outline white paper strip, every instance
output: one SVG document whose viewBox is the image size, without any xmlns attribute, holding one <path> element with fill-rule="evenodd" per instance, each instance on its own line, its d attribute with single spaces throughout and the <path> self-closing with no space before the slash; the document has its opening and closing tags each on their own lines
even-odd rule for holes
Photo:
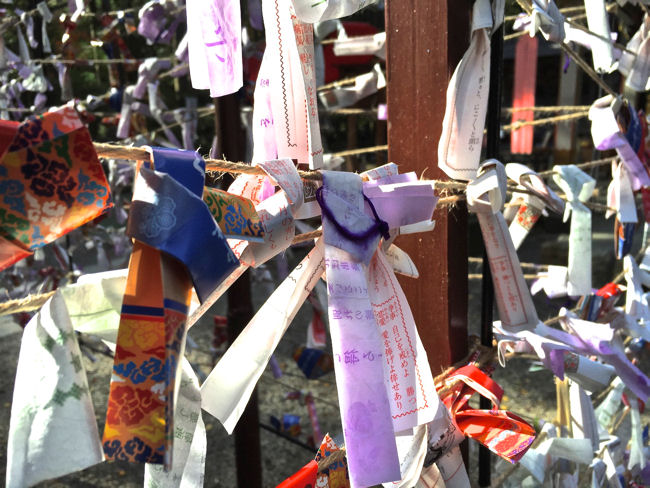
<svg viewBox="0 0 650 488">
<path fill-rule="evenodd" d="M 508 332 L 515 333 L 525 330 L 531 330 L 536 327 L 539 321 L 530 293 L 524 279 L 520 264 L 504 218 L 501 212 L 505 197 L 506 180 L 504 166 L 496 160 L 488 160 L 481 165 L 477 178 L 467 186 L 467 199 L 470 210 L 477 214 L 490 265 L 499 315 L 504 329 Z"/>
<path fill-rule="evenodd" d="M 207 443 L 205 426 L 201 414 L 201 397 L 198 380 L 188 360 L 183 357 L 179 394 L 175 403 L 172 465 L 171 470 L 165 472 L 163 465 L 145 464 L 144 487 L 149 488 L 199 488 L 203 486 Z"/>
<path fill-rule="evenodd" d="M 570 296 L 586 295 L 591 293 L 592 267 L 591 257 L 592 253 L 591 246 L 591 211 L 583 203 L 591 197 L 596 183 L 594 179 L 574 165 L 557 165 L 553 167 L 554 174 L 553 179 L 566 194 L 568 200 L 565 211 L 564 218 L 565 223 L 571 215 L 569 242 L 568 271 L 568 282 L 567 291 Z"/>
<path fill-rule="evenodd" d="M 439 404 L 425 350 L 421 343 L 408 302 L 386 258 L 381 251 L 377 251 L 369 264 L 368 287 L 369 297 L 384 347 L 385 360 L 381 360 L 384 367 L 384 379 L 390 405 L 394 432 L 404 431 L 433 420 Z"/>
<path fill-rule="evenodd" d="M 584 0 L 589 30 L 601 37 L 592 36 L 591 43 L 591 48 L 594 67 L 597 72 L 602 73 L 609 73 L 614 69 L 613 43 L 606 40 L 611 38 L 608 15 L 604 0 Z"/>
<path fill-rule="evenodd" d="M 260 309 L 224 355 L 201 387 L 202 401 L 202 408 L 220 420 L 228 432 L 232 432 L 242 413 L 259 378 L 263 372 L 271 356 L 295 315 L 325 270 L 323 263 L 323 243 L 319 240 L 315 247 L 283 282 Z"/>
<path fill-rule="evenodd" d="M 31 486 L 41 481 L 54 478 L 86 468 L 103 461 L 103 452 L 79 346 L 61 293 L 57 292 L 30 321 L 24 331 L 18 363 L 12 406 L 8 440 L 6 487 L 20 487 Z"/>
<path fill-rule="evenodd" d="M 490 55 L 490 45 L 489 32 L 493 25 L 491 8 L 489 0 L 476 0 L 473 7 L 472 34 L 470 46 L 458 65 L 449 83 L 446 96 L 446 106 L 442 132 L 438 147 L 438 166 L 452 179 L 468 180 L 473 179 L 479 166 L 487 106 L 489 87 Z"/>
<path fill-rule="evenodd" d="M 377 2 L 377 0 L 320 0 L 316 1 L 312 0 L 293 0 L 296 12 L 299 18 L 304 22 L 315 23 L 331 19 L 335 19 L 351 15 L 366 6 Z"/>
</svg>

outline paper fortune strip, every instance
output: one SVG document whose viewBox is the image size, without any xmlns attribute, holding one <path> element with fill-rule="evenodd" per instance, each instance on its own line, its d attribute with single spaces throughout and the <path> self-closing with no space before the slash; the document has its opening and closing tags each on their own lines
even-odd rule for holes
<svg viewBox="0 0 650 488">
<path fill-rule="evenodd" d="M 384 347 L 384 379 L 390 405 L 394 432 L 404 431 L 433 420 L 439 403 L 426 353 L 419 337 L 411 311 L 405 296 L 383 252 L 377 251 L 370 262 L 368 280 L 368 293 Z M 334 359 L 341 361 L 340 356 Z"/>
<path fill-rule="evenodd" d="M 438 147 L 438 166 L 452 179 L 468 180 L 473 179 L 479 166 L 487 106 L 489 87 L 490 55 L 490 39 L 489 32 L 493 25 L 491 6 L 489 0 L 477 0 L 473 6 L 471 43 L 452 76 L 446 93 L 446 106 L 442 132 Z"/>
<path fill-rule="evenodd" d="M 274 350 L 297 312 L 323 273 L 323 245 L 320 240 L 314 248 L 274 292 L 226 352 L 201 387 L 202 401 L 202 408 L 212 415 L 219 419 L 229 433 L 233 431 L 245 407 L 256 384 L 264 370 Z"/>
<path fill-rule="evenodd" d="M 613 42 L 607 40 L 611 38 L 609 23 L 609 19 L 604 0 L 584 0 L 589 30 L 598 35 L 600 37 L 593 36 L 590 41 L 594 67 L 597 72 L 602 73 L 608 73 L 612 71 L 614 62 L 613 47 Z"/>
<path fill-rule="evenodd" d="M 619 62 L 618 70 L 626 76 L 625 85 L 630 88 L 638 92 L 647 91 L 650 87 L 650 65 L 649 61 L 650 55 L 650 17 L 646 14 L 639 29 L 628 43 L 625 49 L 634 52 L 632 53 L 624 51 Z"/>
<path fill-rule="evenodd" d="M 86 468 L 102 461 L 103 457 L 92 401 L 77 339 L 61 293 L 57 292 L 32 319 L 25 328 L 22 340 L 12 404 L 8 443 L 6 487 L 16 488 L 34 485 L 44 480 L 54 478 Z"/>
<path fill-rule="evenodd" d="M 523 276 L 518 258 L 504 218 L 501 212 L 505 199 L 506 177 L 503 165 L 495 160 L 488 160 L 482 164 L 478 172 L 478 178 L 467 186 L 467 199 L 470 210 L 477 214 L 487 253 L 494 284 L 497 306 L 503 327 L 506 331 L 514 333 L 524 330 L 532 330 L 539 321 L 531 296 Z"/>
<path fill-rule="evenodd" d="M 313 25 L 301 22 L 295 14 L 290 0 L 263 0 L 262 4 L 266 33 L 266 50 L 264 56 L 269 58 L 270 80 L 272 109 L 277 148 L 277 157 L 294 159 L 312 169 L 322 168 L 323 162 L 323 151 L 320 134 L 316 93 L 314 58 Z"/>
<path fill-rule="evenodd" d="M 237 266 L 237 261 L 200 196 L 204 186 L 204 162 L 195 152 L 152 148 L 155 170 L 141 168 L 135 184 L 128 228 L 129 235 L 136 238 L 131 258 L 118 335 L 103 444 L 107 458 L 161 464 L 171 467 L 172 461 L 174 406 L 179 386 L 177 365 L 184 352 L 186 321 L 191 298 L 192 281 L 200 299 L 208 298 Z M 211 253 L 207 256 L 195 247 L 210 246 Z"/>
<path fill-rule="evenodd" d="M 650 177 L 645 167 L 625 136 L 621 131 L 616 119 L 616 110 L 626 110 L 622 103 L 608 95 L 595 101 L 589 109 L 589 118 L 592 124 L 591 131 L 594 144 L 598 150 L 604 150 L 615 149 L 621 159 L 625 165 L 634 190 L 638 190 L 642 187 L 650 185 Z"/>
<path fill-rule="evenodd" d="M 351 484 L 353 488 L 401 479 L 399 460 L 391 417 L 391 409 L 384 378 L 385 351 L 370 300 L 364 260 L 365 250 L 376 248 L 378 237 L 371 237 L 362 243 L 358 242 L 352 243 L 340 235 L 329 218 L 323 217 L 323 237 L 325 241 L 325 262 L 328 290 L 328 312 L 332 342 L 339 399 Z M 324 172 L 324 187 L 330 195 L 335 195 L 352 210 L 335 214 L 339 224 L 351 229 L 361 230 L 365 228 L 355 212 L 363 212 L 362 183 L 358 175 L 351 174 Z M 354 249 L 354 254 L 349 253 L 346 249 Z M 328 206 L 332 202 L 326 198 Z M 400 378 L 396 383 L 398 390 Z"/>
<path fill-rule="evenodd" d="M 173 448 L 173 459 L 171 470 L 165 471 L 161 465 L 149 464 L 145 465 L 144 488 L 194 488 L 203 486 L 207 443 L 205 426 L 201 414 L 201 396 L 197 377 L 187 359 L 183 357 L 182 364 L 180 386 L 174 421 L 174 432 L 175 442 Z"/>
<path fill-rule="evenodd" d="M 73 106 L 65 106 L 39 116 L 31 117 L 20 124 L 9 121 L 0 121 L 0 270 L 31 254 L 34 250 L 52 242 L 63 235 L 101 215 L 112 206 L 108 184 L 94 149 L 88 130 L 81 122 Z"/>
<path fill-rule="evenodd" d="M 545 183 L 539 175 L 525 166 L 517 163 L 510 163 L 505 165 L 506 175 L 512 180 L 517 182 L 518 186 L 534 194 L 513 194 L 512 201 L 521 202 L 520 208 L 510 207 L 517 212 L 508 228 L 516 250 L 523 241 L 537 221 L 546 207 L 557 213 L 563 213 L 565 204 Z"/>
<path fill-rule="evenodd" d="M 571 296 L 588 295 L 591 291 L 591 272 L 592 268 L 591 257 L 592 253 L 591 244 L 591 210 L 583 204 L 591 197 L 596 183 L 594 179 L 574 165 L 557 165 L 553 167 L 554 173 L 553 178 L 556 183 L 567 195 L 567 202 L 564 215 L 564 222 L 571 216 L 571 222 L 569 239 L 568 272 L 568 278 L 567 293 Z"/>
<path fill-rule="evenodd" d="M 210 89 L 211 97 L 218 97 L 236 92 L 243 84 L 240 2 L 235 0 L 188 0 L 186 9 L 187 13 L 188 35 L 189 61 L 192 86 L 197 89 Z"/>
</svg>

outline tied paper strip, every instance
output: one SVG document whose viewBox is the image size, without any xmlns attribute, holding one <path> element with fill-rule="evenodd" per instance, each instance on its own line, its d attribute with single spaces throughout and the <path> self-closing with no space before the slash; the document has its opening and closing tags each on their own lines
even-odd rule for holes
<svg viewBox="0 0 650 488">
<path fill-rule="evenodd" d="M 368 280 L 368 291 L 371 304 L 384 346 L 384 379 L 390 405 L 394 431 L 398 432 L 410 429 L 433 420 L 439 403 L 426 353 L 419 337 L 408 302 L 383 252 L 377 251 L 370 262 Z M 340 362 L 341 357 L 334 356 Z"/>
<path fill-rule="evenodd" d="M 478 178 L 470 183 L 467 188 L 467 197 L 469 209 L 477 215 L 489 261 L 499 314 L 504 330 L 514 333 L 533 329 L 539 321 L 531 296 L 523 276 L 520 263 L 504 217 L 501 212 L 505 198 L 507 181 L 503 165 L 498 160 L 488 160 L 482 164 L 478 172 Z"/>
<path fill-rule="evenodd" d="M 46 1 L 40 1 L 36 6 L 37 10 L 38 10 L 42 17 L 41 30 L 41 36 L 43 44 L 43 52 L 47 54 L 51 53 L 52 51 L 47 29 L 48 24 L 52 21 L 53 15 L 47 5 Z"/>
<path fill-rule="evenodd" d="M 614 149 L 625 165 L 634 190 L 638 190 L 642 187 L 650 185 L 650 177 L 645 167 L 623 133 L 621 131 L 616 118 L 617 109 L 625 110 L 620 100 L 615 100 L 609 95 L 595 101 L 589 109 L 589 118 L 592 124 L 591 131 L 594 144 L 599 151 Z"/>
<path fill-rule="evenodd" d="M 596 420 L 592 399 L 590 397 L 580 385 L 572 381 L 569 381 L 570 418 L 572 437 L 579 439 L 590 439 L 593 452 L 598 451 L 599 439 L 598 424 Z"/>
<path fill-rule="evenodd" d="M 188 40 L 190 73 L 193 89 L 210 89 L 210 97 L 218 97 L 234 93 L 242 87 L 243 81 L 240 2 L 233 0 L 188 0 L 187 5 Z"/>
<path fill-rule="evenodd" d="M 572 313 L 562 309 L 560 313 L 561 317 L 560 323 L 568 334 L 549 327 L 547 332 L 549 337 L 562 341 L 571 346 L 578 352 L 588 356 L 593 355 L 599 356 L 604 362 L 608 363 L 614 367 L 618 375 L 629 389 L 641 400 L 645 402 L 650 394 L 650 379 L 635 365 L 627 358 L 621 345 L 614 341 L 614 331 L 609 324 L 603 324 L 580 320 Z"/>
<path fill-rule="evenodd" d="M 351 243 L 341 236 L 329 218 L 323 216 L 323 237 L 325 241 L 325 262 L 328 290 L 328 312 L 334 356 L 342 360 L 335 360 L 335 371 L 351 484 L 353 488 L 401 479 L 399 460 L 391 417 L 391 409 L 386 390 L 383 364 L 385 352 L 369 297 L 365 266 L 360 258 L 356 243 Z M 332 200 L 326 195 L 333 195 L 349 205 L 351 211 L 336 214 L 339 224 L 356 231 L 360 230 L 355 212 L 363 212 L 362 182 L 358 175 L 352 174 L 323 172 L 326 201 L 329 206 Z M 361 246 L 362 250 L 371 240 L 373 250 L 377 244 L 377 238 L 369 237 Z M 343 249 L 353 249 L 353 254 Z"/>
<path fill-rule="evenodd" d="M 427 425 L 420 425 L 414 429 L 396 434 L 396 442 L 400 459 L 400 466 L 402 477 L 400 481 L 388 483 L 383 483 L 384 488 L 410 488 L 415 486 L 421 474 L 427 450 Z"/>
<path fill-rule="evenodd" d="M 323 273 L 323 244 L 319 240 L 315 247 L 273 293 L 226 352 L 201 387 L 202 401 L 202 408 L 218 419 L 229 433 L 233 431 L 257 383 L 280 340 L 299 309 Z"/>
<path fill-rule="evenodd" d="M 553 167 L 553 181 L 566 193 L 567 201 L 564 216 L 565 223 L 571 217 L 568 259 L 568 277 L 567 292 L 571 297 L 591 294 L 592 263 L 591 234 L 591 211 L 583 203 L 590 198 L 594 190 L 596 181 L 574 165 L 557 165 Z"/>
<path fill-rule="evenodd" d="M 112 207 L 108 183 L 94 149 L 90 135 L 79 119 L 73 107 L 67 105 L 46 114 L 29 118 L 21 124 L 8 121 L 1 121 L 0 148 L 1 161 L 0 166 L 0 270 L 5 269 L 34 251 L 101 215 Z"/>
<path fill-rule="evenodd" d="M 335 41 L 333 47 L 334 56 L 350 56 L 367 55 L 376 56 L 382 59 L 386 59 L 385 47 L 386 41 L 386 32 L 381 32 L 376 34 L 360 36 L 350 37 L 340 35 Z"/>
<path fill-rule="evenodd" d="M 138 78 L 132 94 L 135 98 L 142 99 L 147 92 L 147 85 L 155 81 L 161 71 L 171 69 L 171 61 L 168 59 L 161 59 L 154 57 L 149 57 L 138 67 Z"/>
<path fill-rule="evenodd" d="M 313 25 L 301 22 L 294 14 L 290 0 L 263 0 L 262 4 L 266 31 L 266 50 L 264 56 L 269 58 L 268 68 L 273 70 L 270 80 L 272 96 L 271 101 L 278 157 L 294 159 L 301 165 L 308 165 L 310 169 L 320 169 L 323 164 L 323 150 L 321 141 L 316 93 L 314 58 Z"/>
<path fill-rule="evenodd" d="M 103 441 L 104 454 L 109 459 L 145 463 L 165 464 L 169 468 L 172 462 L 173 417 L 176 365 L 184 349 L 185 318 L 189 307 L 191 282 L 178 262 L 154 249 L 136 241 L 133 248 L 118 335 Z M 171 298 L 164 298 L 163 279 L 168 282 L 174 282 L 174 293 L 167 293 Z"/>
<path fill-rule="evenodd" d="M 92 401 L 77 339 L 61 293 L 57 292 L 28 323 L 23 333 L 12 404 L 8 441 L 6 487 L 13 488 L 32 486 L 42 481 L 81 470 L 101 462 L 103 458 Z"/>
<path fill-rule="evenodd" d="M 255 207 L 264 229 L 264 242 L 231 242 L 232 249 L 244 264 L 257 267 L 283 251 L 289 247 L 295 235 L 295 224 L 294 217 L 304 203 L 303 183 L 292 161 L 287 159 L 262 162 L 258 164 L 281 189 L 281 191 L 264 200 Z"/>
<path fill-rule="evenodd" d="M 182 364 L 181 381 L 175 415 L 174 424 L 174 433 L 175 441 L 173 449 L 173 463 L 170 471 L 166 472 L 161 465 L 146 464 L 145 468 L 144 483 L 144 488 L 194 488 L 203 486 L 207 444 L 206 431 L 201 414 L 201 397 L 198 380 L 188 360 L 183 357 Z"/>
<path fill-rule="evenodd" d="M 534 37 L 538 29 L 547 41 L 562 43 L 565 37 L 564 18 L 553 0 L 532 0 L 532 12 L 530 16 L 530 20 L 529 31 L 530 37 Z"/>
<path fill-rule="evenodd" d="M 474 365 L 467 365 L 455 371 L 445 379 L 445 386 L 456 380 L 461 380 L 442 401 L 449 409 L 455 424 L 463 434 L 477 441 L 504 459 L 512 463 L 518 462 L 535 439 L 535 430 L 524 420 L 508 411 L 499 410 L 500 402 L 503 395 L 503 391 L 500 386 Z M 470 408 L 468 403 L 470 398 L 475 392 L 491 401 L 493 406 L 492 410 L 479 410 Z"/>
<path fill-rule="evenodd" d="M 332 19 L 336 19 L 349 16 L 369 5 L 377 2 L 377 0 L 323 0 L 319 1 L 309 0 L 293 0 L 293 4 L 297 15 L 303 22 L 314 23 Z"/>
<path fill-rule="evenodd" d="M 625 312 L 628 318 L 635 323 L 642 320 L 645 324 L 650 323 L 650 311 L 646 303 L 643 285 L 650 287 L 650 275 L 645 271 L 640 269 L 636 262 L 630 255 L 624 257 L 623 264 L 627 288 L 626 295 Z"/>
<path fill-rule="evenodd" d="M 153 148 L 152 152 L 155 166 L 159 172 L 141 167 L 131 207 L 127 235 L 150 246 L 165 252 L 185 264 L 190 274 L 199 299 L 203 302 L 239 264 L 206 205 L 197 195 L 201 195 L 202 191 L 205 163 L 197 152 L 170 149 Z M 184 165 L 185 172 L 172 168 L 174 163 L 178 166 Z M 203 251 L 210 248 L 210 253 L 206 256 Z"/>
<path fill-rule="evenodd" d="M 650 17 L 646 14 L 641 25 L 638 30 L 627 44 L 626 49 L 622 54 L 618 67 L 619 71 L 626 76 L 625 86 L 637 92 L 642 92 L 650 90 Z M 634 52 L 629 54 L 628 50 Z"/>
<path fill-rule="evenodd" d="M 605 0 L 584 0 L 588 26 L 589 30 L 600 37 L 591 36 L 590 42 L 594 68 L 599 73 L 610 73 L 614 68 L 614 61 L 613 44 L 606 39 L 611 39 L 611 34 L 609 26 L 609 19 L 605 4 Z"/>
<path fill-rule="evenodd" d="M 517 250 L 539 218 L 546 207 L 558 214 L 563 214 L 565 207 L 564 201 L 557 196 L 545 183 L 539 175 L 525 166 L 518 163 L 510 163 L 505 166 L 507 176 L 518 184 L 518 187 L 535 194 L 513 194 L 512 202 L 523 200 L 509 228 L 515 249 Z"/>
<path fill-rule="evenodd" d="M 489 33 L 493 25 L 492 11 L 489 0 L 476 0 L 473 7 L 471 44 L 452 75 L 446 94 L 446 107 L 442 131 L 438 147 L 438 165 L 451 179 L 468 180 L 473 179 L 479 166 L 487 106 L 489 87 L 490 55 L 490 40 Z"/>
<path fill-rule="evenodd" d="M 618 164 L 614 163 L 612 169 L 612 181 L 608 187 L 607 196 L 607 200 L 608 206 L 617 210 L 616 215 L 618 221 L 622 223 L 638 223 L 636 204 L 632 187 L 625 165 L 622 163 Z M 613 212 L 608 210 L 606 217 L 609 218 Z"/>
<path fill-rule="evenodd" d="M 633 396 L 629 398 L 630 408 L 631 426 L 630 453 L 627 468 L 633 473 L 640 473 L 645 467 L 647 463 L 644 450 L 643 428 L 639 408 L 639 400 Z"/>
<path fill-rule="evenodd" d="M 211 294 L 237 266 L 237 262 L 200 197 L 204 183 L 204 161 L 194 152 L 152 148 L 153 163 L 158 171 L 141 168 L 136 182 L 128 228 L 131 235 L 143 238 L 167 252 L 161 252 L 136 239 L 129 267 L 129 274 L 122 309 L 104 436 L 104 450 L 107 458 L 161 464 L 169 468 L 172 463 L 174 405 L 178 390 L 178 361 L 183 355 L 185 340 L 185 324 L 190 303 L 192 280 L 201 300 Z M 187 243 L 202 246 L 208 245 L 216 250 L 207 257 Z M 183 209 L 191 218 L 180 219 L 175 213 Z"/>
<path fill-rule="evenodd" d="M 360 100 L 367 97 L 381 89 L 386 87 L 386 80 L 380 65 L 376 64 L 371 72 L 358 76 L 354 78 L 354 85 L 350 87 L 337 87 L 319 92 L 319 98 L 321 102 L 327 110 L 335 110 L 353 105 Z"/>
<path fill-rule="evenodd" d="M 229 238 L 242 239 L 259 242 L 263 242 L 264 236 L 264 229 L 256 210 L 253 202 L 249 199 L 210 187 L 205 187 L 203 195 L 203 199 L 220 228 L 223 233 Z"/>
</svg>

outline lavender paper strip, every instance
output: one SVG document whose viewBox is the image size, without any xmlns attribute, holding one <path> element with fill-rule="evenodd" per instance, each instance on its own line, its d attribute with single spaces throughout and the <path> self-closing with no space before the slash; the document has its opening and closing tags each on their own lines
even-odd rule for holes
<svg viewBox="0 0 650 488">
<path fill-rule="evenodd" d="M 395 441 L 390 408 L 385 387 L 382 362 L 375 360 L 385 354 L 369 298 L 365 266 L 349 253 L 328 243 L 328 237 L 337 232 L 328 218 L 323 218 L 323 225 L 329 302 L 328 309 L 333 352 L 342 361 L 335 361 L 335 368 L 351 485 L 355 488 L 401 479 L 399 459 Z M 363 203 L 361 195 L 361 178 L 357 175 L 325 172 L 324 177 L 325 188 L 344 197 L 351 206 L 361 212 Z M 338 245 L 345 245 L 345 241 L 338 239 Z"/>
<path fill-rule="evenodd" d="M 211 97 L 218 97 L 236 92 L 243 84 L 242 52 L 241 45 L 241 22 L 239 1 L 231 0 L 188 0 L 187 7 L 189 58 L 192 86 L 197 89 L 210 89 Z"/>
<path fill-rule="evenodd" d="M 614 109 L 616 104 L 611 96 L 606 96 L 595 101 L 589 109 L 589 118 L 592 122 L 591 131 L 594 144 L 598 150 L 604 150 L 615 149 L 625 165 L 634 190 L 637 190 L 644 186 L 650 186 L 650 177 L 646 169 L 636 153 L 630 145 L 624 134 L 622 134 L 616 120 Z M 625 111 L 625 106 L 620 108 Z"/>
</svg>

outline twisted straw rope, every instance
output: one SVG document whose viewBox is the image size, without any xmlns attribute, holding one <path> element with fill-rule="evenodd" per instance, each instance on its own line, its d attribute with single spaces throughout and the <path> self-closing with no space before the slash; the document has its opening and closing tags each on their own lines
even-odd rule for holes
<svg viewBox="0 0 650 488">
<path fill-rule="evenodd" d="M 0 316 L 36 310 L 41 308 L 57 291 L 52 291 L 47 293 L 35 295 L 29 295 L 26 297 L 19 299 L 10 300 L 0 303 Z"/>
<path fill-rule="evenodd" d="M 142 148 L 122 146 L 100 143 L 94 143 L 95 149 L 100 157 L 130 160 L 146 161 L 150 159 L 149 153 Z M 45 294 L 31 295 L 20 299 L 10 300 L 0 303 L 0 316 L 5 315 L 36 310 L 40 308 L 56 292 L 50 292 Z M 245 163 L 214 159 L 207 159 L 208 171 L 238 173 L 242 174 L 265 175 L 262 169 Z M 467 186 L 466 182 L 429 180 L 435 182 L 435 188 L 443 192 L 456 191 L 463 191 Z M 292 241 L 292 245 L 308 242 L 322 236 L 322 230 L 318 229 L 307 233 L 296 235 Z M 439 198 L 437 206 L 452 206 L 466 197 L 463 193 Z M 317 181 L 322 179 L 321 173 L 317 171 L 299 171 L 300 177 L 306 180 Z M 582 168 L 602 165 L 611 163 L 615 158 L 606 158 L 576 165 Z M 607 208 L 606 206 L 598 204 L 590 204 L 595 208 Z M 539 174 L 546 176 L 553 175 L 553 170 Z M 618 281 L 622 275 L 618 275 L 614 281 Z M 520 189 L 516 189 L 519 193 L 526 192 Z M 473 275 L 468 276 L 472 279 L 476 277 Z M 468 259 L 473 262 L 473 257 Z M 524 263 L 525 267 L 530 263 Z M 514 190 L 511 186 L 510 191 Z"/>
</svg>

